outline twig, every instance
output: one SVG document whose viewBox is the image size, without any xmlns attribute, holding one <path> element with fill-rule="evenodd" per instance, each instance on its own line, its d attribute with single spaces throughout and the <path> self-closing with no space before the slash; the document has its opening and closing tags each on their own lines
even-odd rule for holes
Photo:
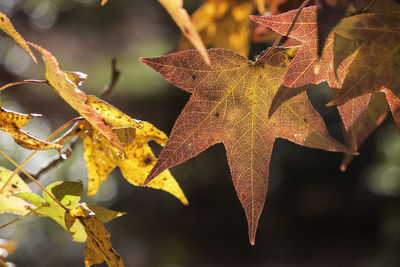
<svg viewBox="0 0 400 267">
<path fill-rule="evenodd" d="M 265 50 L 256 58 L 256 62 L 261 62 L 267 58 L 282 39 L 284 37 L 283 35 L 279 35 L 279 36 L 275 41 L 271 47 Z M 300 14 L 304 7 L 308 4 L 310 0 L 304 0 L 300 7 L 299 8 L 285 36 L 288 36 L 291 32 L 295 25 Z"/>
<path fill-rule="evenodd" d="M 117 67 L 117 61 L 115 57 L 113 57 L 111 63 L 111 78 L 110 82 L 106 85 L 104 86 L 103 91 L 100 96 L 103 99 L 107 98 L 111 93 L 114 89 L 121 73 L 119 69 Z"/>
<path fill-rule="evenodd" d="M 369 0 L 360 11 L 360 12 L 364 12 L 376 1 L 374 0 Z"/>
<path fill-rule="evenodd" d="M 58 155 L 57 155 L 44 167 L 40 169 L 37 173 L 32 175 L 37 179 L 39 179 L 41 175 L 56 167 L 61 163 L 72 155 L 73 150 L 77 144 L 80 138 L 76 138 L 69 143 L 69 147 L 65 148 L 65 151 L 63 151 Z M 25 176 L 25 175 L 21 175 L 21 178 L 25 181 L 30 179 Z"/>
<path fill-rule="evenodd" d="M 36 208 L 31 210 L 27 213 L 9 222 L 5 224 L 0 226 L 0 229 L 2 229 L 20 220 L 21 220 L 26 217 L 30 215 L 37 210 L 43 206 L 43 205 L 38 206 L 40 207 L 36 207 Z"/>
<path fill-rule="evenodd" d="M 0 92 L 1 91 L 12 86 L 21 84 L 32 83 L 39 83 L 44 84 L 42 83 L 47 83 L 47 81 L 45 80 L 37 80 L 29 79 L 31 80 L 27 80 L 16 82 L 11 83 L 7 84 L 0 88 Z"/>
</svg>

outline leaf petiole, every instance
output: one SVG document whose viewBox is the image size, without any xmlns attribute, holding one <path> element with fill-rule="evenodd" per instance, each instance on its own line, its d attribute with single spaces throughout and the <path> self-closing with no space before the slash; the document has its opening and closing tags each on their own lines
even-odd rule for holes
<svg viewBox="0 0 400 267">
<path fill-rule="evenodd" d="M 279 35 L 279 37 L 274 41 L 273 45 L 265 50 L 256 58 L 256 62 L 261 62 L 267 58 L 282 39 L 284 37 L 283 35 Z M 302 4 L 300 6 L 286 34 L 284 35 L 287 36 L 288 36 L 294 27 L 294 26 L 297 21 L 299 16 L 300 16 L 301 12 L 305 6 L 309 3 L 310 0 L 304 0 Z"/>
</svg>

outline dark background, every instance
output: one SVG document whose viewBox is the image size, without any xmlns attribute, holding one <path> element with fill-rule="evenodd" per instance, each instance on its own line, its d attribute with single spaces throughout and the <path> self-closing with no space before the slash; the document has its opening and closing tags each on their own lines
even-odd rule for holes
<svg viewBox="0 0 400 267">
<path fill-rule="evenodd" d="M 219 144 L 210 148 L 195 158 L 171 169 L 191 203 L 187 208 L 166 192 L 131 186 L 116 169 L 101 187 L 98 196 L 83 199 L 89 203 L 97 203 L 128 214 L 107 224 L 113 245 L 123 258 L 126 266 L 283 266 L 400 266 L 400 140 L 390 114 L 384 124 L 369 138 L 345 173 L 338 171 L 342 154 L 305 148 L 281 139 L 276 140 L 271 162 L 269 188 L 254 247 L 249 244 L 245 217 L 233 187 L 223 146 Z M 63 70 L 81 71 L 89 75 L 81 90 L 98 96 L 110 78 L 110 58 L 116 55 L 122 74 L 121 79 L 108 101 L 132 117 L 150 122 L 168 134 L 174 122 L 190 95 L 169 84 L 153 71 L 138 61 L 141 56 L 157 56 L 173 51 L 179 38 L 179 30 L 157 1 L 141 0 L 130 1 L 112 0 L 104 7 L 100 7 L 100 1 L 88 0 L 1 0 L 0 11 L 7 14 L 25 39 L 43 46 L 57 57 Z M 69 234 L 50 219 L 31 216 L 0 231 L 0 237 L 18 241 L 19 249 L 7 259 L 19 267 L 54 266 L 83 266 L 83 244 L 72 242 Z M 29 131 L 43 138 L 77 114 L 46 85 L 25 85 L 7 89 L 1 95 L 2 106 L 13 110 L 43 114 L 45 118 L 33 120 L 28 127 Z M 0 84 L 31 78 L 44 79 L 44 68 L 42 63 L 35 65 L 21 49 L 5 34 L 0 34 Z M 82 155 L 82 147 L 78 146 L 64 164 L 43 176 L 40 181 L 44 186 L 56 180 L 82 180 L 87 183 L 86 169 Z M 328 87 L 324 84 L 318 88 L 310 88 L 309 92 L 312 102 L 324 118 L 332 135 L 342 141 L 337 109 L 324 107 L 331 97 Z M 31 152 L 16 146 L 10 136 L 0 133 L 0 149 L 20 163 Z M 46 164 L 56 152 L 39 152 L 25 168 L 33 173 Z M 265 48 L 267 44 L 252 45 L 251 58 Z M 202 1 L 186 1 L 188 11 L 193 11 Z M 2 214 L 0 218 L 1 224 L 12 220 L 15 216 Z M 8 162 L 1 158 L 1 165 L 12 168 Z M 153 144 L 157 154 L 161 148 Z"/>
</svg>

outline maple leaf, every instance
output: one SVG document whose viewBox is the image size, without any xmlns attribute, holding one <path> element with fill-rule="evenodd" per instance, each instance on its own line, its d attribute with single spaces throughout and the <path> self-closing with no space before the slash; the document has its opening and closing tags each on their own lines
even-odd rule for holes
<svg viewBox="0 0 400 267">
<path fill-rule="evenodd" d="M 348 152 L 345 147 L 330 137 L 322 119 L 310 103 L 305 92 L 284 103 L 270 119 L 267 114 L 271 101 L 281 82 L 286 69 L 297 48 L 278 48 L 263 62 L 253 62 L 232 51 L 224 49 L 209 49 L 211 65 L 204 64 L 197 51 L 185 51 L 155 58 L 141 58 L 140 60 L 158 72 L 170 83 L 193 94 L 176 121 L 168 141 L 146 181 L 150 181 L 164 170 L 192 158 L 215 143 L 222 142 L 225 147 L 235 189 L 245 211 L 248 222 L 250 243 L 254 244 L 257 225 L 264 204 L 267 191 L 269 163 L 275 138 L 281 137 L 300 145 L 332 151 Z"/>
<path fill-rule="evenodd" d="M 163 7 L 165 8 L 177 25 L 181 30 L 181 31 L 186 37 L 201 54 L 204 60 L 208 63 L 210 62 L 209 56 L 208 56 L 206 48 L 190 17 L 186 10 L 183 7 L 183 0 L 158 0 Z"/>
<path fill-rule="evenodd" d="M 38 50 L 42 54 L 46 69 L 46 78 L 47 82 L 64 100 L 82 116 L 95 128 L 99 131 L 117 148 L 122 151 L 123 149 L 118 137 L 114 133 L 109 126 L 104 123 L 104 119 L 92 108 L 86 104 L 87 98 L 86 94 L 80 90 L 80 86 L 85 79 L 87 75 L 77 72 L 67 72 L 59 69 L 59 65 L 55 57 L 49 52 L 40 46 L 30 43 L 29 44 Z"/>
<path fill-rule="evenodd" d="M 25 40 L 15 29 L 13 25 L 9 19 L 6 15 L 0 12 L 0 29 L 10 36 L 24 49 L 25 49 L 35 62 L 36 64 L 37 62 L 36 58 L 34 55 Z"/>
<path fill-rule="evenodd" d="M 192 20 L 195 27 L 199 33 L 206 46 L 210 48 L 227 48 L 247 57 L 250 49 L 250 30 L 251 30 L 249 17 L 252 13 L 254 9 L 254 1 L 250 0 L 245 1 L 241 0 L 207 0 L 192 15 Z M 181 37 L 177 50 L 180 51 L 194 48 L 187 39 Z"/>
<path fill-rule="evenodd" d="M 3 167 L 0 167 L 0 213 L 5 212 L 17 214 L 25 214 L 29 212 L 32 206 L 25 201 L 17 197 L 13 196 L 14 193 L 23 192 L 31 192 L 31 190 L 27 184 L 16 174 L 9 180 L 13 172 Z M 4 184 L 7 183 L 7 185 Z"/>
<path fill-rule="evenodd" d="M 62 149 L 61 145 L 40 140 L 25 131 L 21 130 L 32 118 L 42 116 L 38 114 L 25 114 L 13 112 L 0 107 L 0 130 L 4 131 L 13 137 L 16 143 L 23 147 L 27 149 L 36 150 Z"/>
<path fill-rule="evenodd" d="M 325 41 L 331 31 L 337 23 L 341 20 L 350 4 L 351 4 L 352 0 L 316 0 L 317 10 L 317 19 L 318 41 L 318 55 L 321 56 Z"/>
<path fill-rule="evenodd" d="M 99 187 L 104 181 L 108 175 L 116 166 L 120 167 L 123 176 L 133 185 L 143 185 L 145 179 L 157 160 L 156 159 L 150 147 L 147 143 L 152 140 L 156 141 L 159 145 L 165 145 L 168 139 L 166 135 L 151 124 L 147 122 L 134 120 L 116 108 L 94 96 L 87 96 L 87 104 L 99 113 L 118 135 L 122 143 L 125 153 L 122 153 L 116 148 L 98 131 L 85 121 L 80 121 L 70 133 L 59 141 L 61 143 L 75 135 L 78 136 L 84 140 L 84 157 L 87 165 L 89 178 L 88 191 L 89 196 L 93 195 L 97 192 Z M 188 201 L 172 174 L 167 170 L 159 175 L 158 177 L 146 186 L 163 190 L 170 193 L 187 205 Z"/>
</svg>

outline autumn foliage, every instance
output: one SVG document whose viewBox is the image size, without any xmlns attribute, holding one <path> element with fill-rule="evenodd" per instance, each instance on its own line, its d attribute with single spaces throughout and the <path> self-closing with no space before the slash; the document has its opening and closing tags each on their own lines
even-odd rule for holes
<svg viewBox="0 0 400 267">
<path fill-rule="evenodd" d="M 250 243 L 254 246 L 259 219 L 263 209 L 268 189 L 270 159 L 276 138 L 283 138 L 305 147 L 343 153 L 343 161 L 340 168 L 344 171 L 369 135 L 380 125 L 390 111 L 400 130 L 400 70 L 400 4 L 394 0 L 341 0 L 335 1 L 319 0 L 313 5 L 296 1 L 298 9 L 282 12 L 279 7 L 286 1 L 272 0 L 253 1 L 206 0 L 202 6 L 190 16 L 184 8 L 182 0 L 169 1 L 159 0 L 183 33 L 176 52 L 152 58 L 144 56 L 139 60 L 158 73 L 171 84 L 190 93 L 191 97 L 176 120 L 169 137 L 150 123 L 132 118 L 99 97 L 87 95 L 80 89 L 87 76 L 82 73 L 62 70 L 55 56 L 57 51 L 49 51 L 37 44 L 26 42 L 5 15 L 0 13 L 0 28 L 11 37 L 37 62 L 31 48 L 41 54 L 45 65 L 42 80 L 13 81 L 1 87 L 0 91 L 24 83 L 40 83 L 52 89 L 81 116 L 65 124 L 46 140 L 41 140 L 21 129 L 37 114 L 20 114 L 0 107 L 0 129 L 12 136 L 18 145 L 34 151 L 54 149 L 61 151 L 69 143 L 83 140 L 85 162 L 88 170 L 88 195 L 95 195 L 112 170 L 118 166 L 124 178 L 134 186 L 145 186 L 166 191 L 187 205 L 189 201 L 168 169 L 194 157 L 216 143 L 223 143 L 235 190 L 247 218 Z M 26 181 L 17 174 L 21 171 L 34 183 L 39 182 L 23 169 L 24 162 L 13 171 L 0 167 L 0 212 L 19 214 L 22 218 L 30 214 L 49 217 L 70 233 L 76 242 L 86 242 L 84 257 L 85 266 L 105 262 L 110 266 L 124 266 L 122 258 L 111 245 L 110 236 L 102 224 L 125 214 L 101 207 L 80 202 L 83 189 L 82 182 L 56 182 L 43 188 L 43 197 L 33 193 Z M 331 137 L 321 116 L 313 107 L 305 91 L 312 86 L 327 81 L 334 98 L 325 105 L 337 107 L 343 127 L 344 145 Z M 270 47 L 266 47 L 254 61 L 247 59 L 252 39 L 261 40 L 267 36 L 279 39 Z M 151 140 L 164 147 L 157 160 L 149 144 Z M 255 36 L 264 27 L 264 36 Z"/>
</svg>

